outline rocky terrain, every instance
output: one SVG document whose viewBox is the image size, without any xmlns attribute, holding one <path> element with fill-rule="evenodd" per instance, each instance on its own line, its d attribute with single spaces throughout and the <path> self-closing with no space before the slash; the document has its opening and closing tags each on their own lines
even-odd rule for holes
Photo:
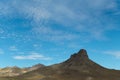
<svg viewBox="0 0 120 80">
<path fill-rule="evenodd" d="M 0 68 L 0 77 L 9 77 L 18 76 L 28 72 L 36 70 L 36 69 L 44 67 L 44 65 L 40 64 L 38 64 L 31 67 L 21 68 L 20 68 L 16 66 L 10 67 Z"/>
<path fill-rule="evenodd" d="M 1 77 L 0 80 L 120 80 L 120 71 L 116 70 L 108 69 L 103 67 L 91 60 L 90 60 L 86 51 L 87 50 L 81 49 L 80 51 L 72 55 L 71 56 L 69 59 L 61 63 L 57 64 L 56 64 L 49 66 L 44 67 L 29 71 L 30 72 L 25 73 L 15 77 Z"/>
</svg>

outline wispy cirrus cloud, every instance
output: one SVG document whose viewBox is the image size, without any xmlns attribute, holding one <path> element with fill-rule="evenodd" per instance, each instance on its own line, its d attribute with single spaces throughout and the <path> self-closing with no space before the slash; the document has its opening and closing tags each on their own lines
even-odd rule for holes
<svg viewBox="0 0 120 80">
<path fill-rule="evenodd" d="M 10 46 L 9 49 L 11 51 L 18 51 L 18 48 L 15 46 Z"/>
<path fill-rule="evenodd" d="M 1 7 L 0 11 L 3 12 L 3 10 L 5 14 L 1 13 L 1 14 L 13 19 L 19 16 L 20 17 L 24 19 L 29 20 L 32 22 L 28 23 L 32 25 L 32 28 L 30 32 L 32 32 L 34 36 L 38 36 L 40 40 L 41 39 L 40 37 L 41 35 L 45 36 L 43 38 L 44 40 L 48 40 L 51 39 L 51 41 L 58 41 L 71 39 L 71 41 L 73 41 L 72 37 L 73 38 L 76 40 L 83 38 L 85 39 L 83 40 L 99 40 L 104 39 L 106 38 L 105 33 L 107 31 L 111 31 L 109 30 L 117 29 L 112 25 L 114 24 L 112 20 L 109 16 L 106 16 L 105 12 L 118 13 L 119 11 L 116 0 L 84 0 L 71 1 L 73 0 L 66 1 L 60 0 L 62 1 L 55 1 L 51 0 L 47 1 L 43 0 L 31 0 L 27 1 L 21 0 L 15 1 L 17 0 L 11 0 L 13 1 L 9 1 L 6 3 L 1 2 L 0 4 L 2 4 Z M 65 29 L 59 30 L 57 30 L 53 29 L 53 25 L 50 25 L 52 22 L 58 24 L 62 25 L 58 27 L 64 28 Z M 27 38 L 31 38 L 31 36 L 27 35 L 23 36 Z M 21 35 L 17 35 L 17 37 L 21 37 Z M 77 38 L 77 39 L 74 38 L 78 37 Z M 69 31 L 68 29 L 69 27 Z M 72 5 L 74 6 L 71 6 Z M 19 7 L 20 6 L 22 7 Z M 7 8 L 4 8 L 5 7 Z M 13 15 L 14 14 L 16 15 Z"/>
<path fill-rule="evenodd" d="M 23 54 L 25 55 L 21 55 L 13 56 L 14 59 L 21 60 L 51 60 L 51 58 L 50 57 L 46 57 L 40 54 L 35 52 L 31 52 L 31 53 L 27 55 Z"/>
<path fill-rule="evenodd" d="M 118 50 L 116 51 L 104 51 L 103 53 L 111 55 L 117 57 L 115 58 L 120 58 L 120 51 Z"/>
<path fill-rule="evenodd" d="M 44 41 L 45 39 L 46 41 L 46 39 L 50 41 L 56 41 L 54 42 L 63 41 L 68 41 L 75 40 L 78 36 L 75 34 L 67 32 L 65 32 L 61 30 L 53 29 L 50 27 L 37 27 L 36 29 L 36 27 L 32 29 L 32 33 L 35 35 L 37 35 L 33 37 L 39 38 L 40 35 L 44 37 L 42 37 Z"/>
</svg>

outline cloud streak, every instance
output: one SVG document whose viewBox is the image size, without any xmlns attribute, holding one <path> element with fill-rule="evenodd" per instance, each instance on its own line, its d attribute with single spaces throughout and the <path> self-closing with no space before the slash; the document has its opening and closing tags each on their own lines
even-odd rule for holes
<svg viewBox="0 0 120 80">
<path fill-rule="evenodd" d="M 17 47 L 15 46 L 10 46 L 9 50 L 12 51 L 18 51 Z"/>
<path fill-rule="evenodd" d="M 117 58 L 120 58 L 120 51 L 106 51 L 103 53 L 108 54 L 114 56 Z"/>
<path fill-rule="evenodd" d="M 15 56 L 12 58 L 19 60 L 51 60 L 51 58 L 47 57 L 44 56 L 38 53 L 34 52 L 33 52 L 28 55 L 21 55 Z"/>
</svg>

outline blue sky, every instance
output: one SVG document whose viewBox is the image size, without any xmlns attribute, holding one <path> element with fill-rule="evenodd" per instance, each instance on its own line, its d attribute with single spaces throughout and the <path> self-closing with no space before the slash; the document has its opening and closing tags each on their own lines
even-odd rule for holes
<svg viewBox="0 0 120 80">
<path fill-rule="evenodd" d="M 77 1 L 69 0 L 0 0 L 0 67 L 11 66 L 12 66 L 16 65 L 20 67 L 24 67 L 31 66 L 35 64 L 40 63 L 47 65 L 51 65 L 52 64 L 61 62 L 67 59 L 72 54 L 79 51 L 82 48 L 86 49 L 88 52 L 90 58 L 96 62 L 107 68 L 120 69 L 120 36 L 119 38 L 120 32 L 120 1 L 118 0 L 75 0 Z"/>
</svg>

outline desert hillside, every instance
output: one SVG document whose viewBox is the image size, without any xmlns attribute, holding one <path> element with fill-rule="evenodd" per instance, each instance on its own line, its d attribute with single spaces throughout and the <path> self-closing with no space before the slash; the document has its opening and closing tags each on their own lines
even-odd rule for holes
<svg viewBox="0 0 120 80">
<path fill-rule="evenodd" d="M 114 70 L 108 69 L 103 67 L 91 60 L 90 60 L 86 50 L 82 49 L 80 51 L 72 55 L 71 56 L 70 58 L 65 61 L 61 63 L 52 65 L 50 66 L 39 68 L 18 76 L 14 77 L 8 77 L 4 78 L 6 77 L 0 79 L 1 80 L 120 80 L 120 71 L 116 70 Z"/>
</svg>

